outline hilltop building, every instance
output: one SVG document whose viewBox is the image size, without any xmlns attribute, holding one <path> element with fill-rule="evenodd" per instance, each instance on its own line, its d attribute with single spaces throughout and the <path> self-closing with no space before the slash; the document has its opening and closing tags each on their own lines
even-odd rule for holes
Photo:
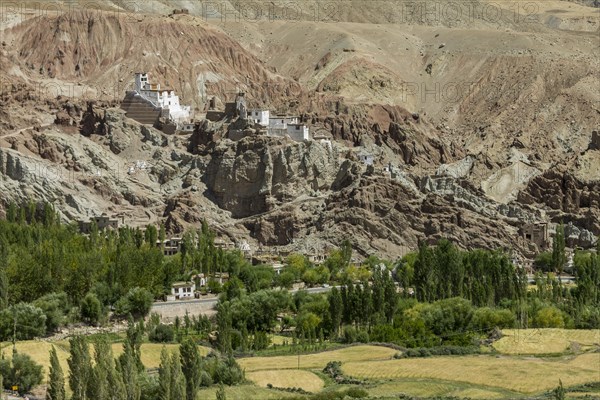
<svg viewBox="0 0 600 400">
<path fill-rule="evenodd" d="M 175 94 L 174 90 L 169 88 L 161 88 L 160 84 L 150 83 L 147 72 L 140 72 L 135 74 L 135 83 L 133 91 L 127 91 L 125 98 L 120 107 L 127 112 L 127 116 L 143 124 L 158 125 L 159 119 L 163 119 L 180 130 L 189 130 L 194 128 L 190 121 L 191 107 L 182 105 L 180 103 L 179 97 Z"/>
<path fill-rule="evenodd" d="M 310 137 L 309 127 L 305 124 L 300 122 L 299 116 L 277 115 L 272 115 L 268 109 L 260 108 L 249 108 L 246 99 L 246 94 L 243 92 L 238 92 L 234 101 L 226 102 L 225 104 L 224 111 L 209 110 L 206 115 L 207 120 L 216 121 L 226 118 L 232 119 L 236 117 L 246 122 L 250 127 L 254 129 L 254 133 L 265 134 L 276 137 L 288 137 L 297 142 L 311 140 Z M 229 130 L 229 138 L 233 140 L 239 140 L 247 136 L 250 130 L 247 126 Z"/>
</svg>

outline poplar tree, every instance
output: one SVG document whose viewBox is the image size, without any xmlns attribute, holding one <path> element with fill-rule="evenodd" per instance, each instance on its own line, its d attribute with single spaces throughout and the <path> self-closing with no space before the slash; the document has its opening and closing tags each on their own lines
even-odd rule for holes
<svg viewBox="0 0 600 400">
<path fill-rule="evenodd" d="M 65 386 L 64 375 L 61 367 L 59 362 L 56 350 L 53 345 L 50 352 L 50 356 L 49 379 L 48 386 L 46 394 L 46 400 L 65 400 Z"/>
<path fill-rule="evenodd" d="M 218 340 L 218 344 L 219 350 L 223 353 L 231 353 L 232 349 L 231 338 L 232 323 L 233 325 L 231 311 L 229 302 L 219 302 L 217 309 L 217 318 Z"/>
<path fill-rule="evenodd" d="M 141 390 L 139 381 L 138 370 L 133 348 L 130 342 L 126 341 L 124 344 L 124 353 L 119 358 L 119 371 L 122 377 L 125 386 L 126 400 L 139 400 L 141 395 Z"/>
<path fill-rule="evenodd" d="M 216 396 L 216 400 L 226 400 L 226 396 L 225 389 L 223 383 L 220 383 L 218 390 L 217 388 Z"/>
<path fill-rule="evenodd" d="M 91 365 L 91 360 L 88 345 L 86 339 L 81 336 L 77 336 L 70 339 L 70 355 L 68 362 L 70 372 L 69 377 L 69 384 L 73 393 L 71 400 L 87 400 L 87 387 L 90 379 Z"/>
<path fill-rule="evenodd" d="M 171 357 L 171 367 L 170 378 L 171 382 L 170 387 L 170 394 L 172 400 L 181 400 L 185 399 L 186 391 L 186 380 L 182 370 L 179 354 L 175 353 Z"/>
<path fill-rule="evenodd" d="M 335 287 L 333 287 L 330 292 L 328 296 L 329 304 L 329 309 L 331 324 L 331 328 L 332 332 L 336 337 L 339 333 L 343 312 L 343 307 L 342 298 L 339 290 Z"/>
<path fill-rule="evenodd" d="M 202 363 L 200 354 L 197 346 L 191 338 L 186 338 L 180 346 L 181 367 L 186 383 L 186 396 L 187 400 L 194 400 L 196 393 L 199 388 L 201 383 Z"/>
<path fill-rule="evenodd" d="M 555 236 L 553 242 L 552 258 L 552 262 L 553 268 L 557 271 L 559 278 L 563 271 L 564 266 L 566 262 L 565 243 L 564 226 L 562 222 L 557 227 Z"/>
<path fill-rule="evenodd" d="M 114 362 L 110 345 L 105 340 L 100 340 L 94 344 L 94 356 L 95 364 L 92 369 L 90 382 L 88 385 L 88 399 L 110 399 L 110 394 L 112 390 L 110 383 L 110 375 L 115 375 L 114 366 Z"/>
<path fill-rule="evenodd" d="M 172 400 L 171 389 L 172 382 L 171 367 L 171 361 L 168 353 L 164 345 L 161 351 L 161 359 L 158 372 L 159 378 L 159 387 L 158 400 Z"/>
</svg>

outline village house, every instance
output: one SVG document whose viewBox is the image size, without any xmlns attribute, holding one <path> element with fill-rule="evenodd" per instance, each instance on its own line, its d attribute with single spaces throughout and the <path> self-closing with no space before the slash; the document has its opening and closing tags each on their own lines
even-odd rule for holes
<svg viewBox="0 0 600 400">
<path fill-rule="evenodd" d="M 284 268 L 284 264 L 283 264 L 280 262 L 274 262 L 272 265 L 272 267 L 274 271 L 278 276 Z"/>
<path fill-rule="evenodd" d="M 79 229 L 81 233 L 85 234 L 89 234 L 94 223 L 99 231 L 107 229 L 118 229 L 119 221 L 115 218 L 110 218 L 104 213 L 100 216 L 92 217 L 89 222 L 79 221 Z M 121 217 L 123 222 L 123 217 Z"/>
<path fill-rule="evenodd" d="M 309 261 L 310 262 L 314 264 L 319 265 L 323 263 L 325 261 L 326 257 L 324 254 L 312 253 L 314 254 L 308 254 L 307 257 Z"/>
<path fill-rule="evenodd" d="M 195 283 L 197 287 L 202 287 L 206 286 L 207 282 L 207 281 L 206 277 L 204 273 L 200 273 L 193 276 L 192 279 Z"/>
<path fill-rule="evenodd" d="M 537 223 L 527 224 L 521 227 L 520 232 L 521 237 L 526 240 L 537 245 L 540 249 L 549 247 L 550 242 L 548 226 L 548 223 L 544 222 L 542 223 Z"/>
<path fill-rule="evenodd" d="M 174 296 L 175 300 L 187 299 L 191 299 L 195 297 L 196 286 L 194 282 L 175 282 L 172 286 L 171 292 L 171 296 Z"/>
<path fill-rule="evenodd" d="M 252 257 L 252 251 L 250 246 L 245 239 L 237 243 L 237 249 L 241 251 L 246 259 L 251 259 Z"/>
<path fill-rule="evenodd" d="M 163 249 L 163 254 L 166 256 L 171 256 L 176 254 L 180 251 L 181 247 L 182 237 L 173 237 L 163 241 L 157 240 L 157 246 L 162 247 Z"/>
</svg>

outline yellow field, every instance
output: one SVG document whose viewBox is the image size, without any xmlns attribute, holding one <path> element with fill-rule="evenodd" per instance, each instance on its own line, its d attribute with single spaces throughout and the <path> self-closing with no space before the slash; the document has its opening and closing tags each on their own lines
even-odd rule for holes
<svg viewBox="0 0 600 400">
<path fill-rule="evenodd" d="M 141 358 L 142 362 L 146 368 L 157 368 L 160 363 L 160 356 L 163 346 L 167 348 L 171 352 L 178 349 L 179 345 L 175 344 L 166 344 L 166 345 L 155 343 L 144 343 L 141 347 Z M 112 345 L 113 353 L 116 357 L 123 353 L 123 345 L 120 343 L 116 343 Z M 198 345 L 201 356 L 206 356 L 211 349 Z"/>
<path fill-rule="evenodd" d="M 277 400 L 289 397 L 297 396 L 297 394 L 283 391 L 268 389 L 251 385 L 242 385 L 238 386 L 225 386 L 226 398 L 228 400 L 248 400 L 252 399 L 269 400 Z M 217 387 L 213 385 L 213 387 L 200 390 L 195 398 L 198 400 L 216 400 L 216 393 Z"/>
<path fill-rule="evenodd" d="M 16 344 L 17 350 L 20 353 L 28 354 L 34 361 L 44 367 L 44 373 L 48 373 L 49 361 L 49 353 L 53 344 L 56 348 L 59 361 L 65 373 L 69 370 L 67 360 L 69 356 L 69 350 L 68 341 L 63 341 L 52 343 L 44 341 L 23 341 Z M 147 368 L 157 368 L 160 363 L 160 353 L 164 344 L 146 343 L 141 345 L 142 359 L 143 364 Z M 12 344 L 8 342 L 4 342 L 1 346 L 4 353 L 9 359 L 12 355 Z M 122 343 L 116 343 L 111 345 L 115 358 L 123 352 Z M 170 351 L 177 349 L 179 345 L 173 344 L 166 344 L 165 347 Z M 204 355 L 208 354 L 209 349 L 205 347 L 199 346 L 200 353 Z M 91 352 L 93 357 L 93 348 Z"/>
<path fill-rule="evenodd" d="M 551 329 L 538 329 L 516 330 L 507 329 L 502 331 L 505 336 L 493 344 L 494 348 L 502 353 L 509 354 L 538 354 L 561 353 L 567 350 L 572 342 L 578 343 L 583 351 L 591 346 L 600 346 L 600 330 Z"/>
<path fill-rule="evenodd" d="M 382 361 L 350 362 L 342 365 L 342 369 L 346 375 L 362 378 L 381 379 L 416 378 L 426 378 L 494 387 L 530 394 L 536 393 L 556 387 L 560 378 L 565 386 L 569 386 L 598 380 L 600 368 L 600 353 L 591 353 L 572 358 L 549 359 L 482 356 L 441 357 L 406 359 Z"/>
<path fill-rule="evenodd" d="M 397 379 L 393 381 L 380 384 L 367 390 L 371 396 L 382 397 L 386 396 L 395 397 L 402 393 L 414 396 L 430 397 L 435 396 L 453 396 L 463 398 L 483 399 L 488 400 L 518 397 L 519 393 L 497 388 L 454 382 L 432 379 L 423 379 L 415 378 L 413 379 Z"/>
<path fill-rule="evenodd" d="M 320 391 L 324 386 L 323 380 L 318 376 L 311 372 L 303 370 L 270 370 L 266 371 L 260 371 L 250 372 L 245 375 L 247 379 L 262 387 L 266 387 L 269 383 L 275 387 L 282 388 L 286 388 L 299 387 L 306 391 L 315 393 Z"/>
<path fill-rule="evenodd" d="M 300 355 L 300 369 L 324 368 L 329 361 L 340 361 L 344 363 L 348 362 L 357 361 L 390 360 L 397 351 L 389 348 L 378 346 L 360 345 L 314 354 Z M 257 357 L 252 357 L 237 359 L 240 366 L 247 371 L 287 369 L 298 369 L 298 355 L 291 355 L 289 356 Z"/>
</svg>

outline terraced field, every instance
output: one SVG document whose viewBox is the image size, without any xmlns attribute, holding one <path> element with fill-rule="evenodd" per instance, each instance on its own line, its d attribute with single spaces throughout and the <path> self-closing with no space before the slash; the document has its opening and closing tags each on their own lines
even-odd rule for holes
<svg viewBox="0 0 600 400">
<path fill-rule="evenodd" d="M 298 356 L 297 355 L 285 356 L 263 357 L 251 357 L 239 359 L 238 362 L 242 368 L 249 372 L 263 370 L 300 369 L 323 369 L 329 361 L 354 362 L 389 360 L 398 352 L 393 349 L 379 346 L 359 345 L 336 350 Z"/>
<path fill-rule="evenodd" d="M 225 386 L 226 398 L 228 400 L 252 400 L 256 399 L 265 400 L 278 400 L 297 396 L 297 394 L 276 390 L 272 390 L 247 384 L 246 385 L 234 386 Z M 197 399 L 208 400 L 216 400 L 216 394 L 217 388 L 213 386 L 214 387 L 202 389 L 198 392 Z"/>
<path fill-rule="evenodd" d="M 502 331 L 504 337 L 497 341 L 493 344 L 494 348 L 500 352 L 506 354 L 538 354 L 561 353 L 566 351 L 575 344 L 581 350 L 586 350 L 595 347 L 600 347 L 600 330 L 578 330 L 556 329 L 539 329 L 517 330 L 506 329 Z"/>
<path fill-rule="evenodd" d="M 354 377 L 372 379 L 397 379 L 416 378 L 448 381 L 508 390 L 526 394 L 538 393 L 556 387 L 560 378 L 565 386 L 570 386 L 599 380 L 600 366 L 600 353 L 589 353 L 572 358 L 566 357 L 548 359 L 517 357 L 500 357 L 489 355 L 463 356 L 457 357 L 439 357 L 378 361 L 350 362 L 342 365 L 342 370 L 346 374 Z"/>
<path fill-rule="evenodd" d="M 44 341 L 23 341 L 16 344 L 17 351 L 21 353 L 27 354 L 37 363 L 44 367 L 44 371 L 48 372 L 49 362 L 49 353 L 53 344 L 56 348 L 60 364 L 64 371 L 68 371 L 68 365 L 67 360 L 69 356 L 69 345 L 68 341 L 61 341 L 52 343 Z M 146 368 L 157 368 L 160 363 L 160 353 L 164 344 L 144 343 L 141 347 L 141 359 Z M 1 345 L 3 353 L 9 358 L 12 356 L 12 344 L 6 342 Z M 112 348 L 115 358 L 123 352 L 122 343 L 113 343 Z M 178 349 L 178 345 L 174 344 L 166 344 L 165 347 L 171 351 Z M 205 355 L 211 350 L 205 347 L 199 346 L 200 354 Z M 93 355 L 93 348 L 90 353 Z"/>
<path fill-rule="evenodd" d="M 261 371 L 250 372 L 246 374 L 246 378 L 261 387 L 266 387 L 270 384 L 278 388 L 288 388 L 299 387 L 308 392 L 318 392 L 324 388 L 324 381 L 318 376 L 310 371 L 302 370 L 265 370 Z"/>
<path fill-rule="evenodd" d="M 424 378 L 404 378 L 393 380 L 379 384 L 368 390 L 369 394 L 376 397 L 384 397 L 382 396 L 396 397 L 400 394 L 410 394 L 414 396 L 421 396 L 425 397 L 436 396 L 453 396 L 461 398 L 486 399 L 494 399 L 515 398 L 520 396 L 520 393 L 503 389 L 457 382 Z"/>
</svg>

